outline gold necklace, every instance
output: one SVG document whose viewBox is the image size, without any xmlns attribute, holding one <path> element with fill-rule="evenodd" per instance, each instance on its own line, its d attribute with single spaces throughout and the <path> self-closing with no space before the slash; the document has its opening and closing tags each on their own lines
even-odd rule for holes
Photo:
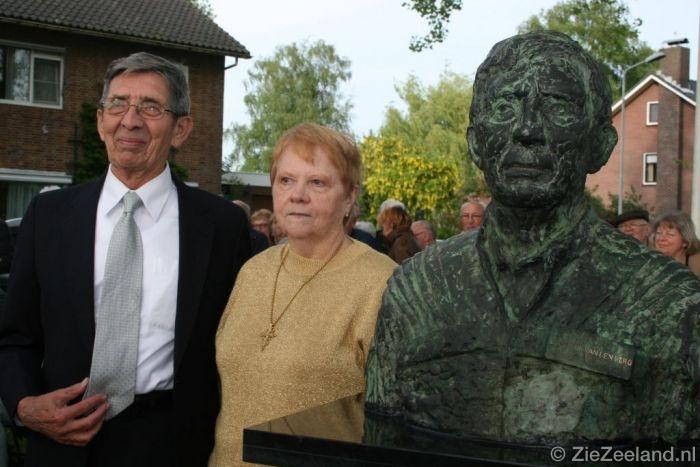
<svg viewBox="0 0 700 467">
<path fill-rule="evenodd" d="M 291 304 L 304 287 L 309 283 L 326 267 L 339 251 L 345 242 L 344 238 L 332 254 L 314 274 L 301 285 L 284 308 L 278 317 L 274 320 L 274 311 L 278 280 L 281 270 L 288 255 L 290 248 L 288 244 L 283 254 L 281 261 L 275 276 L 271 306 L 270 310 L 269 325 L 268 329 L 260 335 L 262 339 L 261 351 L 264 351 L 267 346 L 274 337 L 276 337 L 276 326 L 289 308 Z"/>
</svg>

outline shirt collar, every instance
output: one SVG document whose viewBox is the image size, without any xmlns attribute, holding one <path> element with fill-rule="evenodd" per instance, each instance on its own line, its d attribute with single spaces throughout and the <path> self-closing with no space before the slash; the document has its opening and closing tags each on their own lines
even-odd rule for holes
<svg viewBox="0 0 700 467">
<path fill-rule="evenodd" d="M 155 223 L 159 218 L 162 213 L 169 196 L 175 188 L 172 179 L 168 163 L 166 163 L 164 170 L 156 177 L 139 188 L 135 190 L 141 199 L 146 210 Z M 103 188 L 102 193 L 105 208 L 107 213 L 111 212 L 121 201 L 126 192 L 130 191 L 113 173 L 110 165 Z"/>
</svg>

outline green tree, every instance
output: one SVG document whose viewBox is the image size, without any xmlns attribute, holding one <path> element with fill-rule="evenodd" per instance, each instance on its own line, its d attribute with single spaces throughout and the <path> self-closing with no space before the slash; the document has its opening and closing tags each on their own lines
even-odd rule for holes
<svg viewBox="0 0 700 467">
<path fill-rule="evenodd" d="M 618 194 L 608 193 L 608 204 L 606 205 L 601 197 L 595 194 L 597 185 L 591 189 L 586 188 L 586 195 L 589 199 L 595 212 L 603 219 L 612 221 L 617 214 Z M 643 200 L 641 194 L 637 192 L 632 185 L 624 195 L 622 205 L 623 212 L 634 210 L 646 210 L 653 218 L 654 212 L 654 207 L 646 204 Z"/>
<path fill-rule="evenodd" d="M 234 124 L 226 130 L 226 137 L 233 139 L 234 147 L 226 162 L 227 169 L 242 161 L 244 170 L 267 171 L 274 144 L 284 131 L 298 123 L 311 122 L 326 125 L 345 132 L 349 132 L 351 102 L 342 95 L 340 86 L 351 78 L 350 61 L 337 55 L 334 47 L 321 41 L 313 43 L 291 44 L 277 48 L 273 56 L 259 60 L 249 72 L 245 85 L 247 93 L 244 100 L 250 119 L 250 125 Z"/>
<path fill-rule="evenodd" d="M 364 170 L 363 184 L 364 208 L 372 217 L 376 216 L 380 204 L 387 198 L 400 199 L 406 206 L 409 212 L 414 213 L 420 210 L 425 216 L 430 217 L 455 197 L 460 181 L 459 168 L 449 156 L 431 157 L 408 146 L 400 139 L 392 136 L 380 137 L 369 135 L 362 141 L 361 148 Z"/>
<path fill-rule="evenodd" d="M 108 162 L 105 147 L 99 136 L 96 119 L 97 105 L 90 102 L 82 104 L 79 119 L 79 133 L 80 145 L 82 150 L 80 155 L 72 169 L 73 175 L 73 182 L 76 184 L 82 183 L 98 177 L 105 172 L 108 166 Z"/>
<path fill-rule="evenodd" d="M 190 0 L 191 4 L 198 8 L 201 12 L 214 21 L 215 18 L 215 14 L 211 5 L 210 0 Z"/>
<path fill-rule="evenodd" d="M 368 145 L 367 139 L 363 145 L 363 156 L 368 176 L 381 171 L 382 191 L 368 185 L 369 178 L 365 182 L 365 191 L 372 193 L 381 193 L 367 203 L 371 213 L 387 197 L 394 197 L 402 200 L 413 214 L 427 219 L 434 223 L 443 237 L 456 233 L 458 226 L 454 219 L 462 200 L 468 194 L 484 194 L 486 189 L 482 173 L 473 163 L 468 155 L 465 133 L 468 123 L 468 112 L 472 96 L 472 83 L 466 76 L 445 71 L 436 85 L 426 87 L 413 75 L 395 89 L 404 104 L 405 111 L 393 106 L 388 106 L 383 124 L 374 140 L 375 146 Z M 425 164 L 435 164 L 445 174 L 457 174 L 453 179 L 451 175 L 422 186 L 410 182 L 414 178 L 421 179 Z M 409 161 L 399 164 L 396 171 L 390 167 L 385 170 L 372 168 L 376 163 L 372 158 L 386 158 L 386 152 L 397 156 L 408 157 Z M 424 190 L 424 195 L 413 194 L 414 190 Z M 410 158 L 419 158 L 420 164 Z M 393 186 L 389 195 L 388 186 Z"/>
<path fill-rule="evenodd" d="M 423 18 L 427 19 L 430 28 L 427 34 L 421 37 L 415 36 L 412 37 L 409 49 L 415 52 L 419 52 L 425 49 L 432 49 L 434 44 L 443 42 L 448 32 L 445 24 L 449 23 L 452 12 L 461 10 L 462 4 L 462 0 L 405 0 L 401 5 L 417 12 Z"/>
<path fill-rule="evenodd" d="M 539 15 L 533 15 L 520 25 L 518 32 L 522 33 L 535 30 L 548 29 L 559 31 L 568 35 L 577 41 L 602 64 L 610 82 L 614 98 L 619 99 L 621 92 L 621 78 L 624 67 L 638 63 L 654 52 L 647 44 L 639 39 L 639 27 L 642 23 L 640 18 L 632 18 L 626 4 L 620 0 L 563 0 L 548 10 L 542 10 Z M 629 89 L 642 78 L 655 69 L 656 64 L 649 64 L 632 69 L 627 75 L 627 88 Z"/>
</svg>

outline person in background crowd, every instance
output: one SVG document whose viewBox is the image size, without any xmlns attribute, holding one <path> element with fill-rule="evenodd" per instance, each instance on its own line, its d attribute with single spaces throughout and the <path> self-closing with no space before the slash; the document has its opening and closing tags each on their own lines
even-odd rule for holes
<svg viewBox="0 0 700 467">
<path fill-rule="evenodd" d="M 392 198 L 388 198 L 381 203 L 377 213 L 377 226 L 376 233 L 375 237 L 382 246 L 384 252 L 386 252 L 385 245 L 386 247 L 386 242 L 379 219 L 383 212 L 387 209 L 394 206 L 399 207 L 406 210 L 405 204 L 398 200 Z"/>
<path fill-rule="evenodd" d="M 271 244 L 274 244 L 272 236 L 271 226 L 272 222 L 273 215 L 271 211 L 267 209 L 260 209 L 252 213 L 250 219 L 251 227 L 256 230 L 264 234 L 268 239 Z"/>
<path fill-rule="evenodd" d="M 406 210 L 404 203 L 398 200 L 392 198 L 388 198 L 380 204 L 380 206 L 378 210 L 377 219 L 379 219 L 379 215 L 380 215 L 387 209 L 391 207 L 399 207 L 405 210 Z"/>
<path fill-rule="evenodd" d="M 288 244 L 275 246 L 254 257 L 244 265 L 219 326 L 216 344 L 216 358 L 222 386 L 222 407 L 216 424 L 216 442 L 209 466 L 233 466 L 242 464 L 242 434 L 244 428 L 361 392 L 364 388 L 364 367 L 386 281 L 396 266 L 388 257 L 347 236 L 343 226 L 343 219 L 349 212 L 358 194 L 361 170 L 359 150 L 351 139 L 330 128 L 308 123 L 291 128 L 279 139 L 273 151 L 270 170 L 275 216 L 282 219 L 287 232 Z M 362 406 L 358 399 L 355 413 L 361 414 Z"/>
<path fill-rule="evenodd" d="M 270 245 L 268 238 L 264 234 L 257 230 L 249 226 L 249 232 L 251 240 L 251 256 L 253 256 L 269 247 Z M 232 202 L 243 209 L 249 221 L 250 221 L 251 208 L 248 204 L 241 200 L 233 200 Z"/>
<path fill-rule="evenodd" d="M 287 235 L 283 225 L 278 221 L 277 217 L 273 215 L 271 219 L 270 227 L 272 239 L 272 244 L 277 245 L 282 244 L 287 242 Z"/>
<path fill-rule="evenodd" d="M 666 255 L 687 266 L 695 275 L 700 277 L 700 242 L 695 233 L 695 227 L 690 217 L 685 213 L 679 211 L 675 211 L 663 215 L 655 220 L 652 228 L 654 244 L 654 249 Z"/>
<path fill-rule="evenodd" d="M 423 220 L 419 220 L 411 223 L 411 230 L 417 241 L 419 246 L 422 250 L 436 243 L 436 236 L 435 231 L 433 227 L 428 221 Z"/>
<path fill-rule="evenodd" d="M 483 224 L 485 208 L 479 201 L 467 201 L 462 205 L 460 210 L 461 222 L 461 227 L 463 231 L 470 231 L 478 228 Z"/>
<path fill-rule="evenodd" d="M 376 239 L 376 229 L 374 225 L 370 221 L 366 221 L 358 220 L 355 225 L 355 229 L 360 230 L 370 235 L 374 238 Z"/>
<path fill-rule="evenodd" d="M 344 229 L 347 235 L 368 245 L 377 251 L 384 253 L 386 253 L 379 241 L 372 235 L 363 230 L 356 228 L 357 223 L 360 216 L 360 206 L 355 202 L 344 224 Z"/>
<path fill-rule="evenodd" d="M 399 206 L 393 206 L 382 211 L 378 218 L 379 224 L 382 230 L 384 241 L 387 248 L 389 257 L 399 264 L 421 251 L 417 241 L 410 229 L 411 223 L 411 218 L 405 210 Z"/>
<path fill-rule="evenodd" d="M 612 223 L 616 227 L 624 234 L 634 238 L 641 243 L 648 246 L 649 237 L 651 230 L 649 222 L 649 215 L 648 211 L 641 209 L 635 209 L 623 213 L 616 217 Z"/>
<path fill-rule="evenodd" d="M 187 79 L 181 66 L 154 55 L 142 52 L 112 61 L 105 75 L 103 93 L 96 116 L 98 133 L 105 145 L 109 166 L 103 177 L 85 184 L 39 194 L 31 202 L 23 218 L 15 251 L 5 310 L 0 317 L 0 396 L 12 419 L 18 420 L 30 431 L 25 465 L 40 467 L 197 467 L 205 465 L 214 442 L 214 426 L 219 407 L 219 389 L 215 361 L 214 333 L 240 267 L 251 254 L 245 212 L 228 201 L 180 182 L 171 172 L 167 162 L 170 149 L 184 144 L 193 128 Z"/>
</svg>

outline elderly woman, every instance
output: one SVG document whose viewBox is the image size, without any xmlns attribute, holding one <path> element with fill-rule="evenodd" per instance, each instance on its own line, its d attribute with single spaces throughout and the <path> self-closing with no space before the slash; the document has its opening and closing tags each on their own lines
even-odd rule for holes
<svg viewBox="0 0 700 467">
<path fill-rule="evenodd" d="M 700 242 L 696 236 L 693 222 L 688 215 L 682 212 L 672 212 L 662 216 L 655 221 L 652 229 L 653 235 L 654 248 L 658 251 L 688 266 L 695 275 L 700 277 L 700 254 L 697 254 L 700 249 Z"/>
<path fill-rule="evenodd" d="M 396 262 L 400 264 L 407 259 L 418 253 L 421 249 L 411 230 L 412 219 L 402 206 L 393 206 L 382 211 L 378 217 L 379 228 L 381 227 L 384 241 L 388 250 L 389 256 Z"/>
<path fill-rule="evenodd" d="M 265 235 L 270 243 L 273 244 L 271 226 L 273 217 L 273 213 L 267 209 L 259 209 L 253 213 L 250 217 L 251 227 L 255 230 Z"/>
<path fill-rule="evenodd" d="M 272 155 L 271 172 L 274 214 L 287 232 L 288 242 L 268 249 L 249 260 L 241 270 L 218 330 L 216 342 L 216 358 L 222 386 L 222 407 L 217 421 L 215 447 L 209 462 L 213 466 L 227 466 L 241 463 L 243 428 L 364 391 L 364 367 L 383 291 L 395 265 L 390 259 L 345 235 L 342 222 L 355 202 L 360 181 L 361 165 L 358 149 L 351 140 L 334 130 L 313 124 L 302 124 L 287 131 L 277 143 Z"/>
</svg>

